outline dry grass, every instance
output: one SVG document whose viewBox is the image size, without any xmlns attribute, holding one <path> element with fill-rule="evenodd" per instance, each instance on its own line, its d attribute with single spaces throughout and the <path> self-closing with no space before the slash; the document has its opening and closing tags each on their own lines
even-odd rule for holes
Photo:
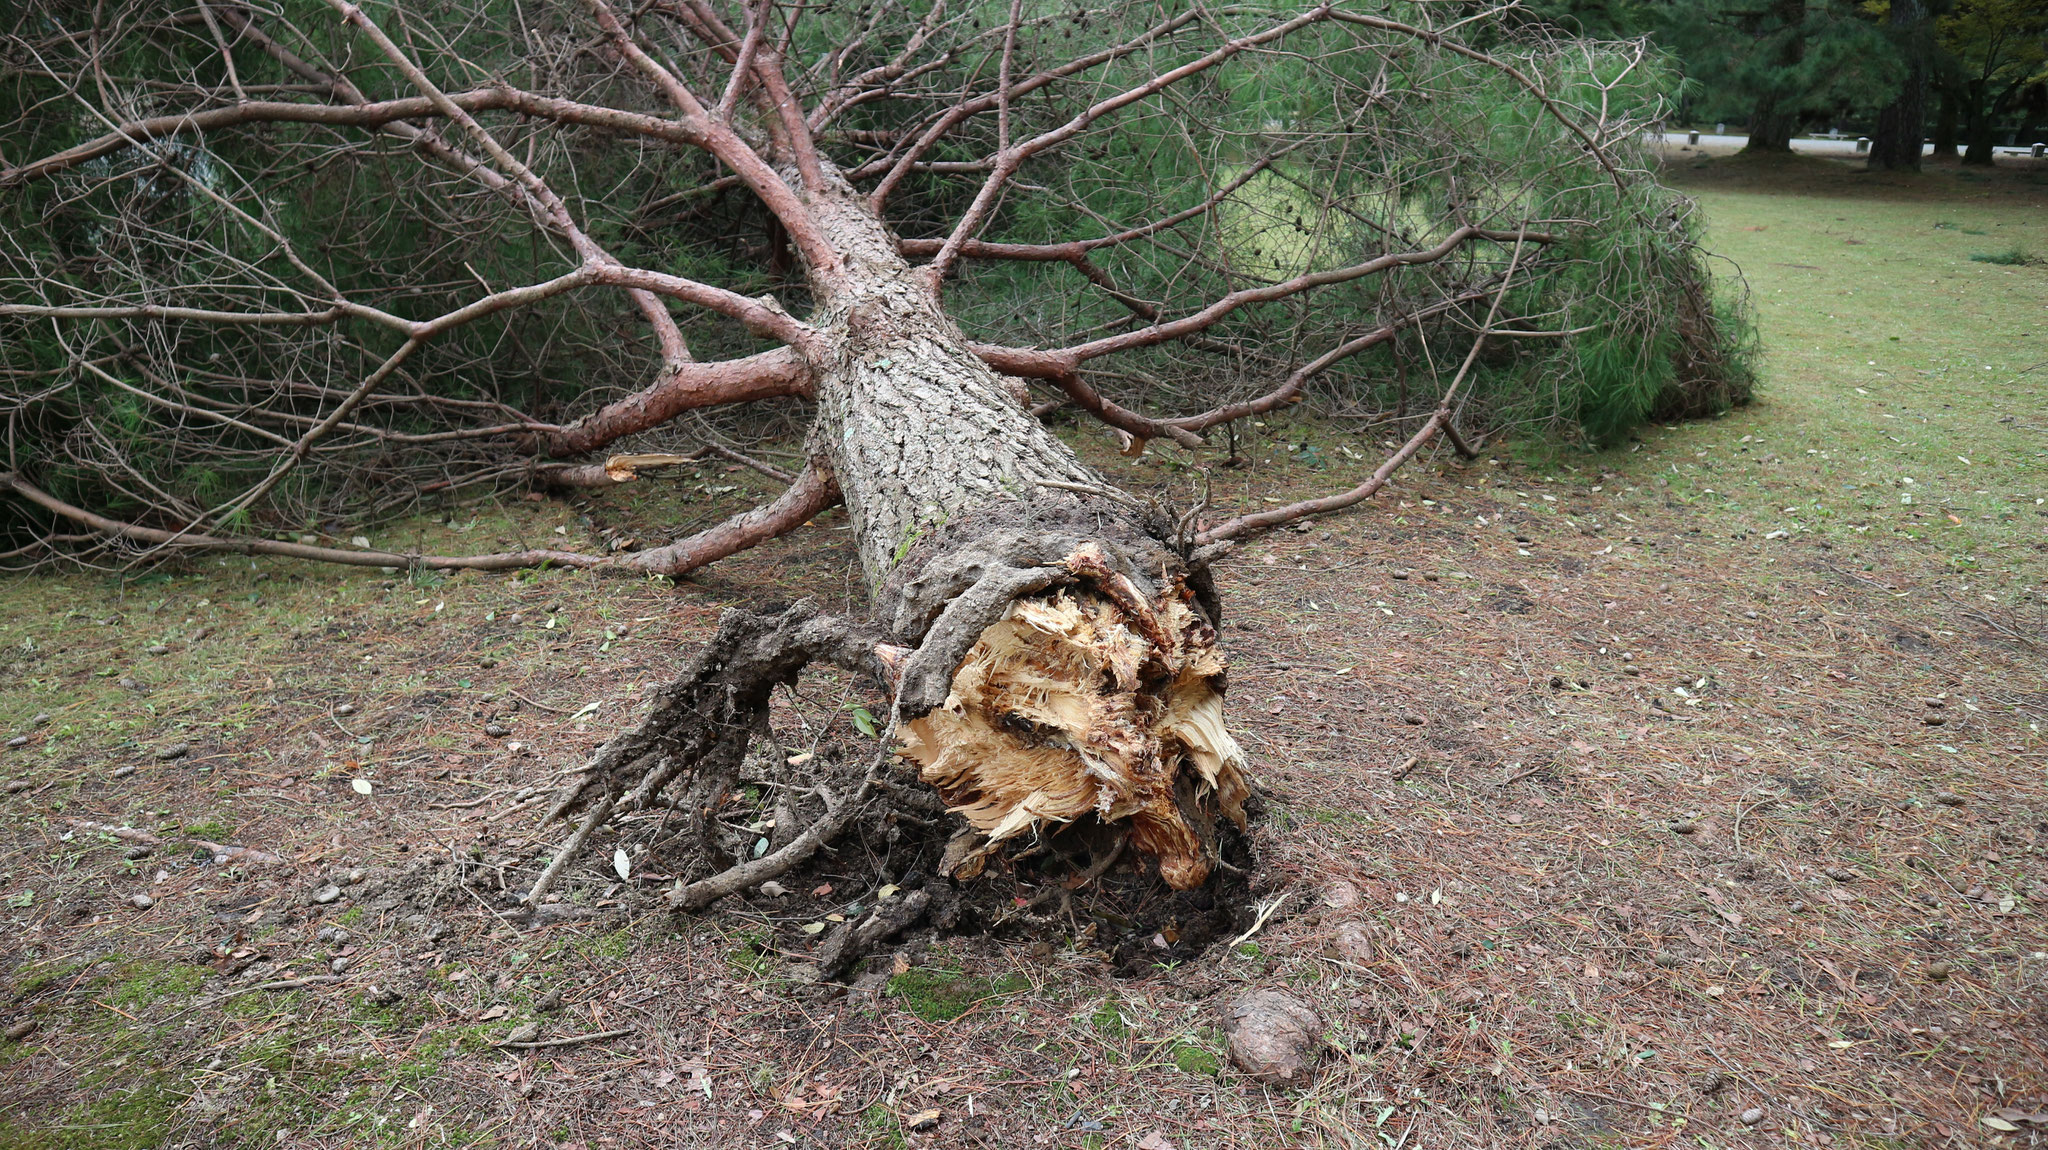
<svg viewBox="0 0 2048 1150">
<path fill-rule="evenodd" d="M 8 1020 L 38 1027 L 0 1050 L 5 1146 L 258 1145 L 1133 1146 L 1150 1133 L 1191 1146 L 2032 1145 L 2038 1126 L 2003 1134 L 1984 1120 L 2048 1109 L 2048 762 L 2043 662 L 2042 373 L 2002 349 L 2048 346 L 2042 270 L 1972 265 L 1935 218 L 2040 231 L 2023 182 L 1961 204 L 1854 186 L 1824 169 L 1750 169 L 1702 185 L 1721 242 L 1750 272 L 1774 355 L 1766 401 L 1715 423 L 1659 430 L 1602 457 L 1518 456 L 1413 469 L 1371 509 L 1258 541 L 1222 569 L 1236 732 L 1270 794 L 1259 896 L 1291 900 L 1244 946 L 1120 980 L 1088 937 L 960 936 L 905 950 L 843 997 L 818 996 L 787 980 L 808 923 L 876 893 L 848 887 L 671 920 L 610 879 L 607 839 L 572 884 L 596 918 L 521 934 L 488 913 L 554 840 L 519 796 L 589 752 L 729 602 L 817 594 L 841 608 L 861 595 L 836 516 L 677 590 L 555 574 L 383 586 L 353 574 L 211 561 L 127 587 L 83 575 L 7 585 L 3 719 L 30 739 L 0 761 L 11 780 L 0 908 L 7 922 Z M 1323 1010 L 1332 1044 L 1310 1086 L 1269 1090 L 1219 1067 L 1221 1001 L 1248 986 L 1292 986 Z M 1243 507 L 1348 482 L 1375 445 L 1330 423 L 1258 428 L 1257 466 L 1218 484 L 1218 503 Z M 673 505 L 519 505 L 469 531 L 590 540 L 675 522 Z M 220 866 L 170 846 L 128 865 L 120 842 L 71 827 L 74 817 L 274 850 L 289 866 Z M 487 1045 L 529 1018 L 560 1036 L 629 1028 L 627 1039 L 512 1056 Z M 1097 453 L 1138 487 L 1187 488 L 1171 460 L 1120 461 Z M 1882 282 L 1833 231 L 1839 215 L 1895 262 Z M 347 956 L 343 981 L 220 999 L 224 990 L 327 971 Z M 1356 888 L 1355 909 L 1325 905 L 1333 883 Z M 332 877 L 338 901 L 308 901 Z"/>
</svg>

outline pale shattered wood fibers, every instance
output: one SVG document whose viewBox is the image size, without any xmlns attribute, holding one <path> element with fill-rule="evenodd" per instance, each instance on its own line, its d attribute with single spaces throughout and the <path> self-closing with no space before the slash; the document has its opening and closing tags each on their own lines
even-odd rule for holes
<svg viewBox="0 0 2048 1150">
<path fill-rule="evenodd" d="M 921 777 L 990 841 L 955 871 L 963 878 L 978 873 L 990 849 L 1005 840 L 1093 813 L 1106 820 L 1129 820 L 1132 847 L 1157 858 L 1163 879 L 1176 890 L 1200 886 L 1211 869 L 1195 820 L 1212 823 L 1218 811 L 1242 827 L 1247 788 L 1241 751 L 1223 723 L 1221 683 L 1227 663 L 1211 628 L 1177 587 L 1158 598 L 1143 618 L 1092 588 L 1070 585 L 1015 602 L 1004 618 L 986 631 L 956 673 L 945 705 L 906 725 L 904 755 L 920 765 Z"/>
</svg>

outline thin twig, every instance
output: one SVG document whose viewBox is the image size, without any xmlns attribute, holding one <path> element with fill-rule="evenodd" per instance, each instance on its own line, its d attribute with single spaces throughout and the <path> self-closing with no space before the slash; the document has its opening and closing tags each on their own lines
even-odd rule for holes
<svg viewBox="0 0 2048 1150">
<path fill-rule="evenodd" d="M 497 1042 L 492 1045 L 502 1049 L 518 1049 L 525 1050 L 571 1046 L 629 1036 L 635 1032 L 627 1029 L 618 1029 L 552 1039 L 520 1042 Z"/>
</svg>

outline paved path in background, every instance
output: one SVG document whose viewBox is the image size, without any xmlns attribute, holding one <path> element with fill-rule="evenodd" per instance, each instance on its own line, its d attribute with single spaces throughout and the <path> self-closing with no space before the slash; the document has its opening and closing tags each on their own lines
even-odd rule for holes
<svg viewBox="0 0 2048 1150">
<path fill-rule="evenodd" d="M 1792 149 L 1800 154 L 1843 156 L 1857 155 L 1855 137 L 1847 137 L 1839 140 L 1823 138 L 1803 138 L 1792 141 Z M 1739 150 L 1747 144 L 1749 138 L 1745 135 L 1702 133 L 1697 147 L 1717 152 Z M 1994 155 L 2013 156 L 2025 156 L 2029 154 L 2028 146 L 1998 146 L 1994 148 Z M 1685 145 L 1688 140 L 1688 132 L 1666 132 L 1661 138 L 1667 145 Z M 1922 154 L 1932 154 L 1932 144 L 1926 144 Z"/>
</svg>

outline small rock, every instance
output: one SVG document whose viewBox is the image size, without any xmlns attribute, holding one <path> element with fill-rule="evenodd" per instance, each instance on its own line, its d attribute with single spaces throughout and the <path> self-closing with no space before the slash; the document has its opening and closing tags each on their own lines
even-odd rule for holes
<svg viewBox="0 0 2048 1150">
<path fill-rule="evenodd" d="M 311 896 L 311 903 L 322 905 L 334 903 L 342 896 L 339 887 L 330 883 L 316 890 Z"/>
<path fill-rule="evenodd" d="M 21 779 L 8 781 L 4 789 L 7 794 L 15 794 L 28 790 L 32 785 L 29 780 Z"/>
<path fill-rule="evenodd" d="M 139 910 L 148 910 L 154 905 L 154 899 L 146 894 L 138 893 L 131 896 L 127 901 L 131 906 Z"/>
<path fill-rule="evenodd" d="M 29 742 L 29 738 L 23 734 L 9 739 L 5 745 L 11 749 L 26 746 Z"/>
<path fill-rule="evenodd" d="M 1764 1119 L 1764 1111 L 1759 1108 L 1751 1108 L 1744 1111 L 1740 1116 L 1740 1121 L 1747 1126 L 1755 1126 Z"/>
<path fill-rule="evenodd" d="M 148 845 L 138 844 L 129 847 L 124 853 L 124 858 L 129 861 L 139 861 L 150 857 L 154 852 L 154 848 Z"/>
<path fill-rule="evenodd" d="M 350 869 L 344 877 L 344 882 L 349 885 L 355 885 L 364 882 L 367 877 L 367 870 L 359 867 Z"/>
<path fill-rule="evenodd" d="M 771 880 L 761 884 L 759 890 L 761 894 L 768 897 L 779 898 L 785 896 L 789 893 L 788 889 L 777 881 Z"/>
<path fill-rule="evenodd" d="M 512 734 L 509 729 L 497 723 L 490 723 L 483 729 L 486 735 L 493 738 L 503 738 Z"/>
<path fill-rule="evenodd" d="M 1357 887 L 1349 881 L 1341 879 L 1332 879 L 1321 888 L 1320 897 L 1324 906 L 1338 910 L 1352 910 L 1361 905 L 1362 899 Z"/>
<path fill-rule="evenodd" d="M 1229 1056 L 1238 1067 L 1256 1080 L 1269 1083 L 1286 1083 L 1305 1077 L 1320 1041 L 1321 1020 L 1309 1006 L 1288 993 L 1271 990 L 1255 990 L 1238 997 L 1225 1011 L 1224 1025 Z"/>
<path fill-rule="evenodd" d="M 321 928 L 316 934 L 316 941 L 326 943 L 334 941 L 340 928 L 330 925 Z"/>
<path fill-rule="evenodd" d="M 532 1042 L 538 1038 L 542 1026 L 537 1022 L 529 1021 L 514 1028 L 501 1040 L 501 1044 Z"/>
<path fill-rule="evenodd" d="M 1333 933 L 1328 949 L 1334 956 L 1353 963 L 1362 964 L 1372 962 L 1374 949 L 1370 932 L 1363 924 L 1356 922 L 1346 922 L 1339 925 Z"/>
<path fill-rule="evenodd" d="M 1924 969 L 1926 977 L 1934 981 L 1945 981 L 1953 972 L 1953 965 L 1945 961 L 1937 961 L 1927 965 Z"/>
<path fill-rule="evenodd" d="M 1956 807 L 1964 805 L 1965 801 L 1963 797 L 1948 791 L 1938 791 L 1934 796 L 1935 801 L 1941 805 Z"/>
<path fill-rule="evenodd" d="M 342 973 L 348 968 L 351 963 L 351 959 L 347 957 L 337 957 L 329 964 L 331 972 L 338 975 Z"/>
<path fill-rule="evenodd" d="M 4 1033 L 6 1038 L 11 1041 L 21 1041 L 34 1032 L 38 1025 L 37 1020 L 31 1018 L 18 1021 L 7 1027 Z"/>
<path fill-rule="evenodd" d="M 166 645 L 157 644 L 145 648 L 145 653 L 154 656 L 160 656 L 167 655 L 170 649 Z"/>
<path fill-rule="evenodd" d="M 190 745 L 185 743 L 177 743 L 159 749 L 155 754 L 156 759 L 163 761 L 169 761 L 184 757 L 190 753 Z"/>
<path fill-rule="evenodd" d="M 112 771 L 110 777 L 114 779 L 120 779 L 130 777 L 136 773 L 136 767 L 132 764 L 124 764 Z"/>
</svg>

